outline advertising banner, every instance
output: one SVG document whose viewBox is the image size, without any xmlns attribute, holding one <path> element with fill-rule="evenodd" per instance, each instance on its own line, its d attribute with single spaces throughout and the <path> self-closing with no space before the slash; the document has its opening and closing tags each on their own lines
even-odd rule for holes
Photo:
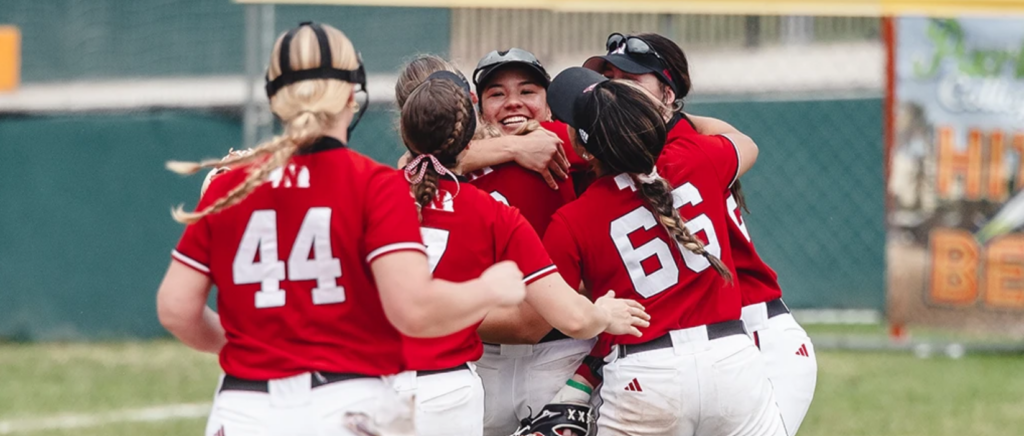
<svg viewBox="0 0 1024 436">
<path fill-rule="evenodd" d="M 981 331 L 996 331 L 1024 337 L 1024 165 L 1020 165 L 1024 149 L 1024 19 L 954 19 L 895 18 L 893 94 L 893 135 L 889 149 L 887 187 L 887 224 L 888 314 L 891 321 L 900 324 L 920 324 Z"/>
</svg>

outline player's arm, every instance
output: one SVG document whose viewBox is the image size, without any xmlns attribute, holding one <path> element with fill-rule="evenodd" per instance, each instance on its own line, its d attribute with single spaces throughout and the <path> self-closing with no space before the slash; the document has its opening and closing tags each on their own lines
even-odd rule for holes
<svg viewBox="0 0 1024 436">
<path fill-rule="evenodd" d="M 759 151 L 757 144 L 748 136 L 744 134 L 727 122 L 715 118 L 691 115 L 687 114 L 700 134 L 712 136 L 724 136 L 732 142 L 736 149 L 739 159 L 739 166 L 738 175 L 742 175 L 746 172 L 753 166 L 757 159 Z"/>
<path fill-rule="evenodd" d="M 415 205 L 409 191 L 409 185 L 402 173 L 382 167 L 369 181 L 365 198 L 370 199 L 364 206 L 365 226 L 361 235 L 366 257 L 378 289 L 385 314 L 391 323 L 405 335 L 413 337 L 440 337 L 465 329 L 479 322 L 494 307 L 519 305 L 524 296 L 523 275 L 513 262 L 500 262 L 487 269 L 479 278 L 461 283 L 455 283 L 433 278 L 422 241 L 420 226 Z"/>
<path fill-rule="evenodd" d="M 590 339 L 605 331 L 612 334 L 627 334 L 639 337 L 643 335 L 637 327 L 648 327 L 650 318 L 640 303 L 629 299 L 616 299 L 613 292 L 608 293 L 593 303 L 585 297 L 567 285 L 559 274 L 550 274 L 530 284 L 527 288 L 526 302 L 536 309 L 539 314 L 553 326 L 568 336 L 578 339 Z"/>
<path fill-rule="evenodd" d="M 502 344 L 536 344 L 547 334 L 551 331 L 552 327 L 534 308 L 524 301 L 519 306 L 498 308 L 489 312 L 477 330 L 483 342 Z"/>
<path fill-rule="evenodd" d="M 463 174 L 508 162 L 515 162 L 525 168 L 540 174 L 552 189 L 558 189 L 558 181 L 567 179 L 570 165 L 558 135 L 544 129 L 539 129 L 525 135 L 517 136 L 504 136 L 472 141 L 467 149 L 460 155 L 457 170 Z"/>
<path fill-rule="evenodd" d="M 550 257 L 533 229 L 516 210 L 501 206 L 505 219 L 505 224 L 511 231 L 508 238 L 503 258 L 514 260 L 532 273 L 528 275 L 526 301 L 533 308 L 552 326 L 568 336 L 579 339 L 589 339 L 601 333 L 642 335 L 637 327 L 647 327 L 649 317 L 638 302 L 626 299 L 616 299 L 613 292 L 593 302 L 568 285 L 562 274 L 557 274 L 552 258 L 570 257 L 558 253 Z M 553 246 L 562 247 L 576 245 L 561 241 L 570 238 L 564 231 L 564 221 L 556 217 L 548 227 Z M 565 261 L 566 274 L 579 283 L 578 261 L 573 269 L 572 261 Z"/>
<path fill-rule="evenodd" d="M 212 282 L 208 276 L 173 259 L 157 292 L 157 314 L 162 325 L 171 333 L 189 347 L 205 352 L 218 353 L 227 341 L 218 315 L 206 305 Z"/>
<path fill-rule="evenodd" d="M 522 274 L 513 262 L 501 262 L 489 268 L 477 279 L 461 283 L 455 283 L 432 278 L 425 253 L 413 251 L 399 251 L 377 257 L 370 265 L 380 293 L 385 314 L 395 327 L 404 334 L 413 337 L 437 337 L 449 335 L 479 322 L 492 308 L 520 304 L 525 290 L 522 284 Z"/>
</svg>

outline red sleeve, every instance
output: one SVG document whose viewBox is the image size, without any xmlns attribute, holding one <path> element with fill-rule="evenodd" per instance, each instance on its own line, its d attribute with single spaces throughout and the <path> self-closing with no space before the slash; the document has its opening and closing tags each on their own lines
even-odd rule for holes
<svg viewBox="0 0 1024 436">
<path fill-rule="evenodd" d="M 524 275 L 524 281 L 527 285 L 557 271 L 555 266 L 548 255 L 537 233 L 516 208 L 510 207 L 488 197 L 487 201 L 492 202 L 497 210 L 495 226 L 495 234 L 498 260 L 510 260 L 515 262 Z"/>
<path fill-rule="evenodd" d="M 546 231 L 544 238 L 544 246 L 564 280 L 574 289 L 578 289 L 581 282 L 581 251 L 567 224 L 563 216 L 556 212 Z"/>
<path fill-rule="evenodd" d="M 211 217 L 207 216 L 186 227 L 176 247 L 171 254 L 173 259 L 212 278 L 209 266 L 210 262 L 211 229 L 209 221 Z M 225 195 L 229 189 L 235 185 L 230 183 L 227 177 L 218 176 L 209 186 L 194 210 L 202 210 Z"/>
<path fill-rule="evenodd" d="M 707 136 L 707 146 L 700 148 L 707 156 L 716 170 L 720 183 L 728 189 L 735 181 L 738 177 L 739 163 L 739 154 L 738 150 L 733 142 L 725 136 L 719 135 L 714 136 Z"/>
<path fill-rule="evenodd" d="M 364 235 L 364 251 L 367 264 L 382 255 L 398 251 L 411 250 L 425 252 L 420 231 L 419 221 L 414 201 L 410 193 L 409 186 L 399 171 L 381 166 L 373 175 L 369 181 L 365 204 L 367 220 Z"/>
<path fill-rule="evenodd" d="M 559 121 L 541 122 L 541 126 L 545 129 L 556 134 L 563 143 L 563 148 L 570 165 L 571 171 L 587 171 L 589 167 L 589 163 L 581 158 L 575 151 L 568 133 L 568 125 Z"/>
</svg>

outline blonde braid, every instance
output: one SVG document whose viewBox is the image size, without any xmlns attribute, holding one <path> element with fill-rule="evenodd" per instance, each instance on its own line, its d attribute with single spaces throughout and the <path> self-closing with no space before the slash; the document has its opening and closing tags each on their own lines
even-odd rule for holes
<svg viewBox="0 0 1024 436">
<path fill-rule="evenodd" d="M 298 150 L 312 143 L 321 136 L 325 126 L 329 125 L 333 117 L 329 114 L 309 112 L 303 112 L 293 119 L 286 129 L 286 134 L 275 138 L 256 148 L 262 155 L 271 155 L 257 166 L 250 168 L 245 180 L 222 197 L 201 211 L 193 212 L 185 212 L 183 206 L 180 205 L 172 209 L 172 217 L 177 221 L 184 224 L 192 224 L 204 217 L 221 211 L 236 204 L 242 200 L 258 187 L 264 183 L 273 171 L 285 165 Z M 218 161 L 221 167 L 225 163 Z"/>
<path fill-rule="evenodd" d="M 686 226 L 687 221 L 681 216 L 673 204 L 672 189 L 671 185 L 661 177 L 656 177 L 652 183 L 644 183 L 639 179 L 637 174 L 629 174 L 641 195 L 657 215 L 660 223 L 680 245 L 693 253 L 705 257 L 713 267 L 727 282 L 732 283 L 733 277 L 729 270 L 719 258 L 707 252 L 703 241 L 693 235 Z"/>
</svg>

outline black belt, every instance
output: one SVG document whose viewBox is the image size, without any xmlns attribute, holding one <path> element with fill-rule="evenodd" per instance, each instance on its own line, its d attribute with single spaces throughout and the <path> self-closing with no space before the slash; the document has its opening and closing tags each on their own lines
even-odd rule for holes
<svg viewBox="0 0 1024 436">
<path fill-rule="evenodd" d="M 269 393 L 268 381 L 264 380 L 251 380 L 239 378 L 226 374 L 221 385 L 219 392 L 231 390 L 234 391 L 244 391 Z M 324 385 L 361 378 L 374 378 L 366 375 L 347 373 L 313 372 L 311 375 L 311 388 L 316 388 Z"/>
<path fill-rule="evenodd" d="M 439 374 L 453 372 L 463 370 L 468 370 L 470 366 L 466 363 L 450 368 L 436 370 L 428 370 L 416 371 L 418 376 L 426 376 Z"/>
<path fill-rule="evenodd" d="M 639 353 L 661 349 L 670 348 L 673 346 L 670 333 L 667 333 L 659 337 L 650 341 L 638 344 L 618 346 L 618 358 L 622 358 L 631 355 Z M 746 334 L 746 330 L 741 320 L 733 320 L 707 325 L 707 335 L 709 340 L 717 339 L 734 335 L 739 335 Z"/>
<path fill-rule="evenodd" d="M 553 328 L 543 337 L 536 343 L 539 344 L 561 340 L 565 339 L 569 339 L 571 338 L 558 330 Z M 483 343 L 487 345 L 500 346 L 500 344 L 485 342 Z"/>
<path fill-rule="evenodd" d="M 779 315 L 791 313 L 789 309 L 780 297 L 779 299 L 772 300 L 765 303 L 767 311 L 768 318 L 772 318 Z"/>
<path fill-rule="evenodd" d="M 542 338 L 539 342 L 538 340 L 538 344 L 560 340 L 565 339 L 569 339 L 569 337 L 557 329 L 553 329 Z"/>
</svg>

